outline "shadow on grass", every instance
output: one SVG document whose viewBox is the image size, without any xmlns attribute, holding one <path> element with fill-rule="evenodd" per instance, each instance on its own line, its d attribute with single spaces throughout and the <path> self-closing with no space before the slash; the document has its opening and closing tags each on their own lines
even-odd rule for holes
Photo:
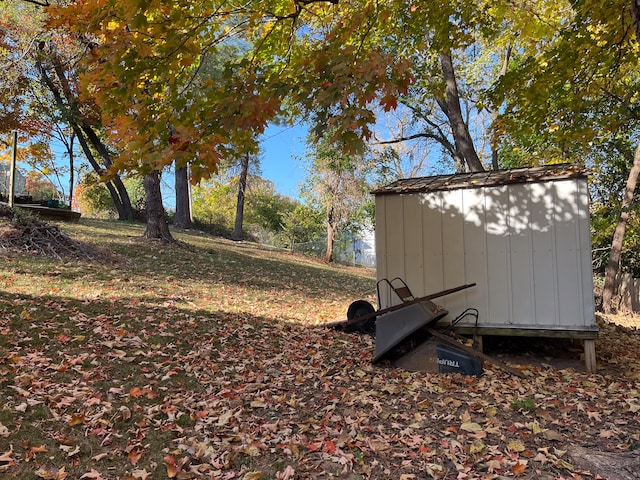
<svg viewBox="0 0 640 480">
<path fill-rule="evenodd" d="M 330 355 L 330 341 L 321 346 L 323 335 L 310 335 L 308 328 L 272 318 L 214 310 L 192 309 L 166 302 L 165 298 L 158 296 L 138 300 L 132 297 L 109 299 L 81 300 L 49 295 L 38 296 L 4 291 L 0 298 L 0 423 L 5 429 L 0 438 L 0 454 L 11 450 L 17 466 L 4 471 L 14 479 L 34 478 L 34 471 L 45 465 L 65 466 L 70 478 L 78 478 L 94 467 L 109 471 L 113 478 L 122 478 L 134 468 L 156 471 L 154 478 L 164 478 L 166 452 L 176 447 L 176 441 L 199 434 L 193 429 L 200 419 L 210 417 L 217 426 L 221 415 L 246 409 L 248 422 L 275 423 L 274 411 L 258 407 L 262 401 L 271 401 L 271 379 L 280 383 L 272 393 L 305 399 L 305 393 L 292 386 L 300 370 L 312 367 L 327 371 L 343 361 L 341 355 Z M 318 389 L 312 388 L 307 393 L 311 402 Z M 257 385 L 260 391 L 250 389 Z"/>
</svg>

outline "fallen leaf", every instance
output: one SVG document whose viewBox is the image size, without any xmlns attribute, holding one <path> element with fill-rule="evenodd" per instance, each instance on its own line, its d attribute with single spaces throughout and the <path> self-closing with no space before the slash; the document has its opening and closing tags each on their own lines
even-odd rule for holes
<svg viewBox="0 0 640 480">
<path fill-rule="evenodd" d="M 85 423 L 85 416 L 84 414 L 80 414 L 72 413 L 69 420 L 67 422 L 69 426 L 76 426 Z"/>
<path fill-rule="evenodd" d="M 133 448 L 127 455 L 129 460 L 133 465 L 137 465 L 137 464 L 142 456 L 143 452 L 144 451 L 140 448 Z"/>
<path fill-rule="evenodd" d="M 131 397 L 137 398 L 141 397 L 145 394 L 143 390 L 141 388 L 137 387 L 134 387 L 130 389 L 129 393 Z"/>
<path fill-rule="evenodd" d="M 146 480 L 150 475 L 151 477 L 151 473 L 146 471 L 146 469 L 135 469 L 131 474 L 132 477 L 137 480 Z"/>
<path fill-rule="evenodd" d="M 295 469 L 289 465 L 288 464 L 284 471 L 276 473 L 276 478 L 279 480 L 292 480 L 295 476 Z"/>
<path fill-rule="evenodd" d="M 486 446 L 484 442 L 480 439 L 476 439 L 472 444 L 470 447 L 470 453 L 472 454 L 479 453 L 485 450 Z"/>
<path fill-rule="evenodd" d="M 547 440 L 554 441 L 564 441 L 564 437 L 556 431 L 552 430 L 544 430 L 543 435 Z"/>
<path fill-rule="evenodd" d="M 246 473 L 243 477 L 243 480 L 259 480 L 264 477 L 263 476 L 263 472 L 261 471 L 252 471 L 254 472 L 250 472 Z"/>
<path fill-rule="evenodd" d="M 512 469 L 513 473 L 517 476 L 523 475 L 526 471 L 527 467 L 526 463 L 522 463 L 518 461 L 513 467 Z"/>
<path fill-rule="evenodd" d="M 68 475 L 64 467 L 60 468 L 53 466 L 47 467 L 42 467 L 35 472 L 37 476 L 45 480 L 64 480 Z"/>
<path fill-rule="evenodd" d="M 511 451 L 516 452 L 522 452 L 526 450 L 526 446 L 520 441 L 518 440 L 512 440 L 508 442 L 508 447 Z"/>
<path fill-rule="evenodd" d="M 71 457 L 75 455 L 80 452 L 80 446 L 74 446 L 76 447 L 64 445 L 60 445 L 60 449 L 67 453 L 67 457 Z"/>
<path fill-rule="evenodd" d="M 99 472 L 92 468 L 90 471 L 84 474 L 80 477 L 80 480 L 84 479 L 99 480 L 103 480 L 102 476 Z"/>
<path fill-rule="evenodd" d="M 467 422 L 462 424 L 459 429 L 469 432 L 479 432 L 483 430 L 482 426 L 477 423 L 473 422 Z"/>
</svg>

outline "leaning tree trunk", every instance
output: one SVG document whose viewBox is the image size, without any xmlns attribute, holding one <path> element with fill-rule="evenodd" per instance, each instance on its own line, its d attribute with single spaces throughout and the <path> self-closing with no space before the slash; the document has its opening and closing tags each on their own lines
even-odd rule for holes
<svg viewBox="0 0 640 480">
<path fill-rule="evenodd" d="M 56 58 L 52 58 L 55 73 L 62 88 L 62 92 L 52 79 L 42 63 L 39 55 L 36 62 L 41 79 L 52 94 L 57 107 L 62 115 L 68 122 L 77 138 L 88 161 L 97 173 L 102 174 L 103 169 L 94 157 L 93 150 L 89 148 L 89 142 L 103 159 L 104 166 L 108 168 L 112 164 L 110 154 L 89 123 L 84 120 L 80 114 L 78 107 L 78 102 L 68 84 L 62 65 Z M 106 183 L 107 188 L 111 196 L 119 216 L 119 220 L 133 220 L 133 211 L 127 191 L 119 176 L 115 175 L 111 181 Z M 43 53 L 43 45 L 38 48 Z"/>
<path fill-rule="evenodd" d="M 169 229 L 162 201 L 162 197 L 160 185 L 160 173 L 155 170 L 145 175 L 144 180 L 144 185 L 146 196 L 146 208 L 147 226 L 143 237 L 147 239 L 159 239 L 166 242 L 174 242 Z"/>
<path fill-rule="evenodd" d="M 445 96 L 445 101 L 440 103 L 444 105 L 444 112 L 449 120 L 456 146 L 464 156 L 465 162 L 470 171 L 474 172 L 485 171 L 484 167 L 478 156 L 466 123 L 464 120 L 460 104 L 460 98 L 456 80 L 455 73 L 451 56 L 447 53 L 443 53 L 440 58 L 443 75 L 446 83 Z"/>
<path fill-rule="evenodd" d="M 133 220 L 133 210 L 131 206 L 127 191 L 119 176 L 115 175 L 111 181 L 104 182 L 111 197 L 117 212 L 119 220 Z M 86 157 L 96 173 L 101 174 L 103 170 L 96 160 L 86 138 L 82 129 L 72 122 L 71 126 Z"/>
<path fill-rule="evenodd" d="M 176 208 L 176 210 L 173 225 L 184 229 L 188 229 L 192 227 L 191 210 L 191 205 L 189 191 L 188 168 L 187 166 L 178 168 L 176 165 L 175 174 Z"/>
<path fill-rule="evenodd" d="M 608 314 L 613 311 L 612 301 L 617 285 L 617 280 L 624 237 L 629 216 L 629 212 L 633 199 L 638 177 L 640 174 L 640 144 L 638 144 L 634 154 L 633 165 L 629 173 L 626 184 L 624 196 L 621 207 L 621 211 L 612 241 L 609 259 L 605 272 L 605 279 L 602 302 L 603 311 Z"/>
</svg>

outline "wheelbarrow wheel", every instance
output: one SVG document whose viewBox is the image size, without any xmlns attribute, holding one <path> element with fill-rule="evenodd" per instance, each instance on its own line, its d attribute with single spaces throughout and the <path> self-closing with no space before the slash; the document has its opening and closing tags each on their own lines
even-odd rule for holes
<svg viewBox="0 0 640 480">
<path fill-rule="evenodd" d="M 349 322 L 345 329 L 346 332 L 373 333 L 375 330 L 375 324 L 376 318 L 372 317 L 362 321 L 358 321 L 355 319 L 374 313 L 376 310 L 372 304 L 364 300 L 357 300 L 348 307 L 347 314 L 347 318 Z"/>
</svg>

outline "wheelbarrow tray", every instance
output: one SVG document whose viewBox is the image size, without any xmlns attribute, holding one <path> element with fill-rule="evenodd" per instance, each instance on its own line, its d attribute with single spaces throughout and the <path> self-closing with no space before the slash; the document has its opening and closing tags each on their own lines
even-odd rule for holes
<svg viewBox="0 0 640 480">
<path fill-rule="evenodd" d="M 419 330 L 436 322 L 448 314 L 448 311 L 427 300 L 423 300 L 419 302 L 402 305 L 398 308 L 378 316 L 376 322 L 375 348 L 372 362 L 375 363 L 383 359 L 406 339 Z"/>
</svg>

